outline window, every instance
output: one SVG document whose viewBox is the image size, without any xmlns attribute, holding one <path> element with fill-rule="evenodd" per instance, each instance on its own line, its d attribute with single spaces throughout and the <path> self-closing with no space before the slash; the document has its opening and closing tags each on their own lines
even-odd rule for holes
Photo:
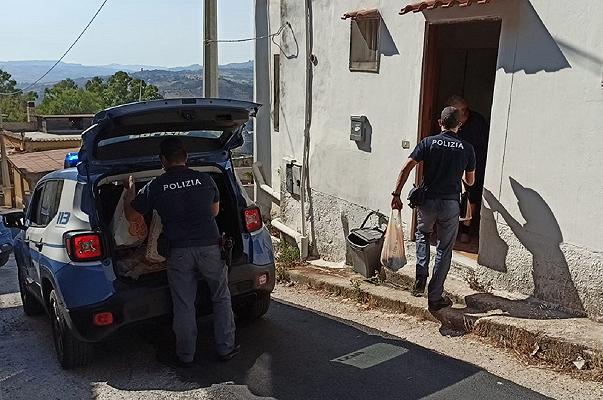
<svg viewBox="0 0 603 400">
<path fill-rule="evenodd" d="M 379 31 L 381 19 L 380 16 L 372 16 L 369 18 L 356 18 L 351 20 L 350 49 L 349 70 L 354 71 L 379 72 L 379 61 L 380 57 L 379 46 Z"/>
<path fill-rule="evenodd" d="M 273 121 L 274 131 L 279 132 L 280 98 L 280 54 L 274 54 L 273 61 Z"/>
<path fill-rule="evenodd" d="M 54 181 L 49 181 L 36 189 L 29 211 L 29 218 L 33 225 L 41 227 L 47 226 L 57 214 L 60 202 L 63 185 L 63 180 L 52 180 Z"/>
</svg>

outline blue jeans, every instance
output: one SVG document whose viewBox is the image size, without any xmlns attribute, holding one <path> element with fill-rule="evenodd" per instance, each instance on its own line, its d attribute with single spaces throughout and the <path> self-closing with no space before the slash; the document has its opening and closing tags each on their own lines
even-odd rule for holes
<svg viewBox="0 0 603 400">
<path fill-rule="evenodd" d="M 428 301 L 433 302 L 442 298 L 444 287 L 444 283 L 450 268 L 453 248 L 458 233 L 459 223 L 460 205 L 458 200 L 426 199 L 423 205 L 417 208 L 417 218 L 418 222 L 416 236 L 416 278 L 425 278 L 429 277 L 430 246 L 429 239 L 434 227 L 437 226 L 437 252 L 432 276 L 428 288 Z"/>
<path fill-rule="evenodd" d="M 231 302 L 231 297 L 228 285 L 227 268 L 221 257 L 221 249 L 217 246 L 182 248 L 173 248 L 169 257 L 167 273 L 173 301 L 173 328 L 176 338 L 176 352 L 180 360 L 186 362 L 191 362 L 195 354 L 197 339 L 197 327 L 195 303 L 198 283 L 198 273 L 207 281 L 210 291 L 213 305 L 214 325 L 214 336 L 218 353 L 222 355 L 229 353 L 235 346 L 235 325 Z"/>
</svg>

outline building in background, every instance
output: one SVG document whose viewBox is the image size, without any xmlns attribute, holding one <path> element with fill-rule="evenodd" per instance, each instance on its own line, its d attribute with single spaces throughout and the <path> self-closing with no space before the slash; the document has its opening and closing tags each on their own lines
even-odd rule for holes
<svg viewBox="0 0 603 400">
<path fill-rule="evenodd" d="M 8 171 L 8 177 L 3 177 L 2 193 L 4 200 L 2 204 L 9 207 L 23 207 L 38 180 L 46 174 L 61 168 L 67 152 L 76 151 L 81 145 L 81 137 L 84 130 L 91 126 L 94 115 L 88 114 L 66 115 L 36 115 L 34 105 L 30 102 L 27 108 L 28 122 L 8 123 L 3 124 L 4 131 L 0 133 L 0 139 L 3 143 L 2 149 L 7 153 L 2 155 L 3 170 Z"/>
<path fill-rule="evenodd" d="M 403 2 L 391 0 L 372 1 L 348 0 L 325 2 L 289 0 L 256 0 L 256 37 L 276 32 L 286 23 L 290 24 L 279 37 L 257 41 L 255 67 L 255 101 L 263 104 L 255 123 L 255 160 L 261 163 L 265 187 L 257 191 L 257 200 L 279 218 L 276 225 L 288 227 L 290 233 L 309 241 L 314 254 L 336 261 L 345 259 L 345 239 L 350 228 L 357 227 L 371 209 L 388 215 L 392 189 L 401 166 L 419 140 L 437 131 L 437 115 L 450 95 L 464 96 L 473 110 L 484 116 L 489 126 L 484 193 L 476 241 L 470 246 L 457 246 L 453 273 L 474 278 L 479 285 L 521 293 L 599 319 L 603 318 L 603 234 L 603 185 L 600 122 L 603 105 L 603 1 L 500 0 Z M 412 239 L 415 218 L 411 209 L 405 208 L 406 235 Z"/>
</svg>

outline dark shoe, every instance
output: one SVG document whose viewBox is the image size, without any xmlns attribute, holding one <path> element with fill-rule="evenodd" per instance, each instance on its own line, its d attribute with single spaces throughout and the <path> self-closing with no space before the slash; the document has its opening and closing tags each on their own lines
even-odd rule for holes
<svg viewBox="0 0 603 400">
<path fill-rule="evenodd" d="M 412 291 L 412 295 L 416 297 L 420 297 L 424 295 L 427 279 L 428 278 L 417 278 L 415 281 Z"/>
<path fill-rule="evenodd" d="M 438 311 L 444 308 L 452 306 L 452 300 L 447 297 L 442 297 L 442 298 L 434 302 L 428 302 L 428 307 L 429 311 Z"/>
<path fill-rule="evenodd" d="M 174 353 L 170 353 L 161 352 L 157 354 L 157 360 L 163 364 L 170 367 L 175 368 L 190 368 L 195 364 L 192 362 L 184 362 L 179 359 Z"/>
<path fill-rule="evenodd" d="M 225 361 L 229 361 L 232 359 L 238 354 L 239 354 L 241 347 L 238 343 L 229 353 L 221 355 L 218 356 L 220 361 L 227 362 Z"/>
</svg>

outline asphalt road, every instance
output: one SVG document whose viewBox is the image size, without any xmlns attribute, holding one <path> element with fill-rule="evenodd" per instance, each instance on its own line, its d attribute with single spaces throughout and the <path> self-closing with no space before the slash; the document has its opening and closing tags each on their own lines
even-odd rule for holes
<svg viewBox="0 0 603 400">
<path fill-rule="evenodd" d="M 103 398 L 140 398 L 132 394 L 145 393 L 144 398 L 180 397 L 182 393 L 196 393 L 195 398 L 229 398 L 269 397 L 283 399 L 545 399 L 541 395 L 491 374 L 475 366 L 434 352 L 405 341 L 362 326 L 357 326 L 287 304 L 274 302 L 265 318 L 253 323 L 238 322 L 237 336 L 242 348 L 241 354 L 231 362 L 219 363 L 213 354 L 211 317 L 200 321 L 198 355 L 195 367 L 187 370 L 172 370 L 155 361 L 156 352 L 168 350 L 171 337 L 169 325 L 147 325 L 128 330 L 98 348 L 93 365 L 73 371 L 62 371 L 55 362 L 50 326 L 45 317 L 27 318 L 15 301 L 17 288 L 14 264 L 0 269 L 0 394 L 0 399 Z M 216 387 L 244 388 L 243 394 L 217 390 Z M 235 385 L 216 385 L 228 382 Z"/>
</svg>

